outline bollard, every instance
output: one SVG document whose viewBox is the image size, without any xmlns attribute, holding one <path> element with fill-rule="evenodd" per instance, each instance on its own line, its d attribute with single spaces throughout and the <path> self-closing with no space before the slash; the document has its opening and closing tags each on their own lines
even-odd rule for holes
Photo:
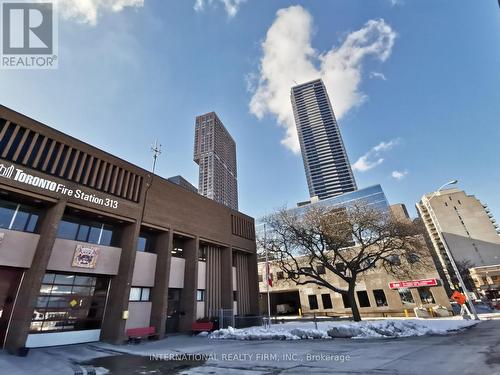
<svg viewBox="0 0 500 375">
<path fill-rule="evenodd" d="M 299 315 L 299 317 L 302 318 L 302 313 L 301 308 L 298 309 Z"/>
<path fill-rule="evenodd" d="M 408 309 L 404 309 L 404 313 L 406 318 L 410 317 L 409 316 Z"/>
</svg>

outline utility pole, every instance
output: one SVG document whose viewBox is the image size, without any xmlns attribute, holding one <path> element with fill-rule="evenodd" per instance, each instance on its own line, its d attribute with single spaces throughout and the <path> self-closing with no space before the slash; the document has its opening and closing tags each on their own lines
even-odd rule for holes
<svg viewBox="0 0 500 375">
<path fill-rule="evenodd" d="M 267 245 L 267 236 L 266 225 L 264 222 L 264 243 L 265 253 L 266 275 L 266 281 L 267 303 L 267 329 L 269 329 L 271 325 L 270 314 L 271 310 L 270 303 L 270 294 L 269 285 L 271 278 L 270 272 L 269 261 Z"/>
<path fill-rule="evenodd" d="M 158 144 L 158 140 L 155 140 L 154 144 L 151 146 L 151 150 L 153 154 L 153 159 L 152 170 L 153 175 L 155 172 L 156 163 L 157 159 L 161 153 L 161 144 Z"/>
</svg>

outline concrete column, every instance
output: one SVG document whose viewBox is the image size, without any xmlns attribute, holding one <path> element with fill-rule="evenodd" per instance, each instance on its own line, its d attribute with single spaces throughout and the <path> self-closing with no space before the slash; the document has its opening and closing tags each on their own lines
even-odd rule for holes
<svg viewBox="0 0 500 375">
<path fill-rule="evenodd" d="M 12 354 L 16 354 L 19 348 L 25 345 L 38 295 L 56 237 L 59 223 L 64 213 L 66 201 L 62 200 L 50 207 L 42 214 L 39 225 L 40 231 L 40 236 L 32 263 L 31 268 L 26 270 L 23 277 L 12 313 L 12 317 L 7 334 L 5 344 L 5 348 Z"/>
<path fill-rule="evenodd" d="M 259 294 L 258 279 L 257 258 L 257 254 L 253 253 L 248 256 L 248 276 L 250 304 L 250 313 L 255 315 L 259 315 Z"/>
<path fill-rule="evenodd" d="M 221 253 L 221 307 L 224 309 L 233 309 L 233 289 L 232 254 L 232 247 L 225 247 L 220 249 Z"/>
<path fill-rule="evenodd" d="M 155 284 L 152 293 L 151 325 L 155 327 L 160 339 L 165 336 L 167 314 L 168 294 L 170 272 L 171 256 L 171 251 L 173 247 L 173 231 L 171 231 L 162 233 L 157 237 L 155 246 L 157 255 L 155 278 Z"/>
<path fill-rule="evenodd" d="M 101 330 L 101 340 L 115 344 L 120 344 L 124 342 L 126 338 L 125 331 L 125 325 L 126 321 L 122 317 L 123 311 L 128 310 L 129 297 L 137 248 L 137 243 L 140 230 L 140 225 L 137 221 L 136 223 L 128 224 L 122 228 L 120 241 L 121 253 L 118 274 L 112 278 L 109 294 Z"/>
<path fill-rule="evenodd" d="M 191 324 L 195 321 L 197 308 L 196 295 L 198 283 L 198 259 L 199 237 L 185 241 L 185 245 L 183 251 L 185 259 L 184 286 L 181 297 L 179 331 L 191 331 Z"/>
</svg>

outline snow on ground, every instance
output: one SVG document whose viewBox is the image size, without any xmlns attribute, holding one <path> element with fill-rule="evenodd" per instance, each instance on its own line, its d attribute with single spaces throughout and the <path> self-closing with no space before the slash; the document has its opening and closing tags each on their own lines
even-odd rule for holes
<svg viewBox="0 0 500 375">
<path fill-rule="evenodd" d="M 240 329 L 229 328 L 215 331 L 208 336 L 212 339 L 260 340 L 289 340 L 312 339 L 351 338 L 388 338 L 433 335 L 443 335 L 470 327 L 478 323 L 479 321 L 455 319 L 407 319 L 403 320 L 395 319 L 355 322 L 318 322 L 316 330 L 314 322 L 291 322 L 273 325 L 269 328 L 259 326 Z"/>
</svg>

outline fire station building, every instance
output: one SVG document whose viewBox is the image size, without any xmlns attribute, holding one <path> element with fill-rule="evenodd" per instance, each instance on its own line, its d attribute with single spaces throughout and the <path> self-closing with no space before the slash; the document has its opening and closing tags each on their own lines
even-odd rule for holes
<svg viewBox="0 0 500 375">
<path fill-rule="evenodd" d="M 0 344 L 14 354 L 21 348 L 78 343 L 102 340 L 113 343 L 124 342 L 126 329 L 154 326 L 160 338 L 167 332 L 188 331 L 195 319 L 213 316 L 218 309 L 233 309 L 234 314 L 242 316 L 258 313 L 258 287 L 254 219 L 224 206 L 5 107 L 0 106 Z"/>
</svg>

